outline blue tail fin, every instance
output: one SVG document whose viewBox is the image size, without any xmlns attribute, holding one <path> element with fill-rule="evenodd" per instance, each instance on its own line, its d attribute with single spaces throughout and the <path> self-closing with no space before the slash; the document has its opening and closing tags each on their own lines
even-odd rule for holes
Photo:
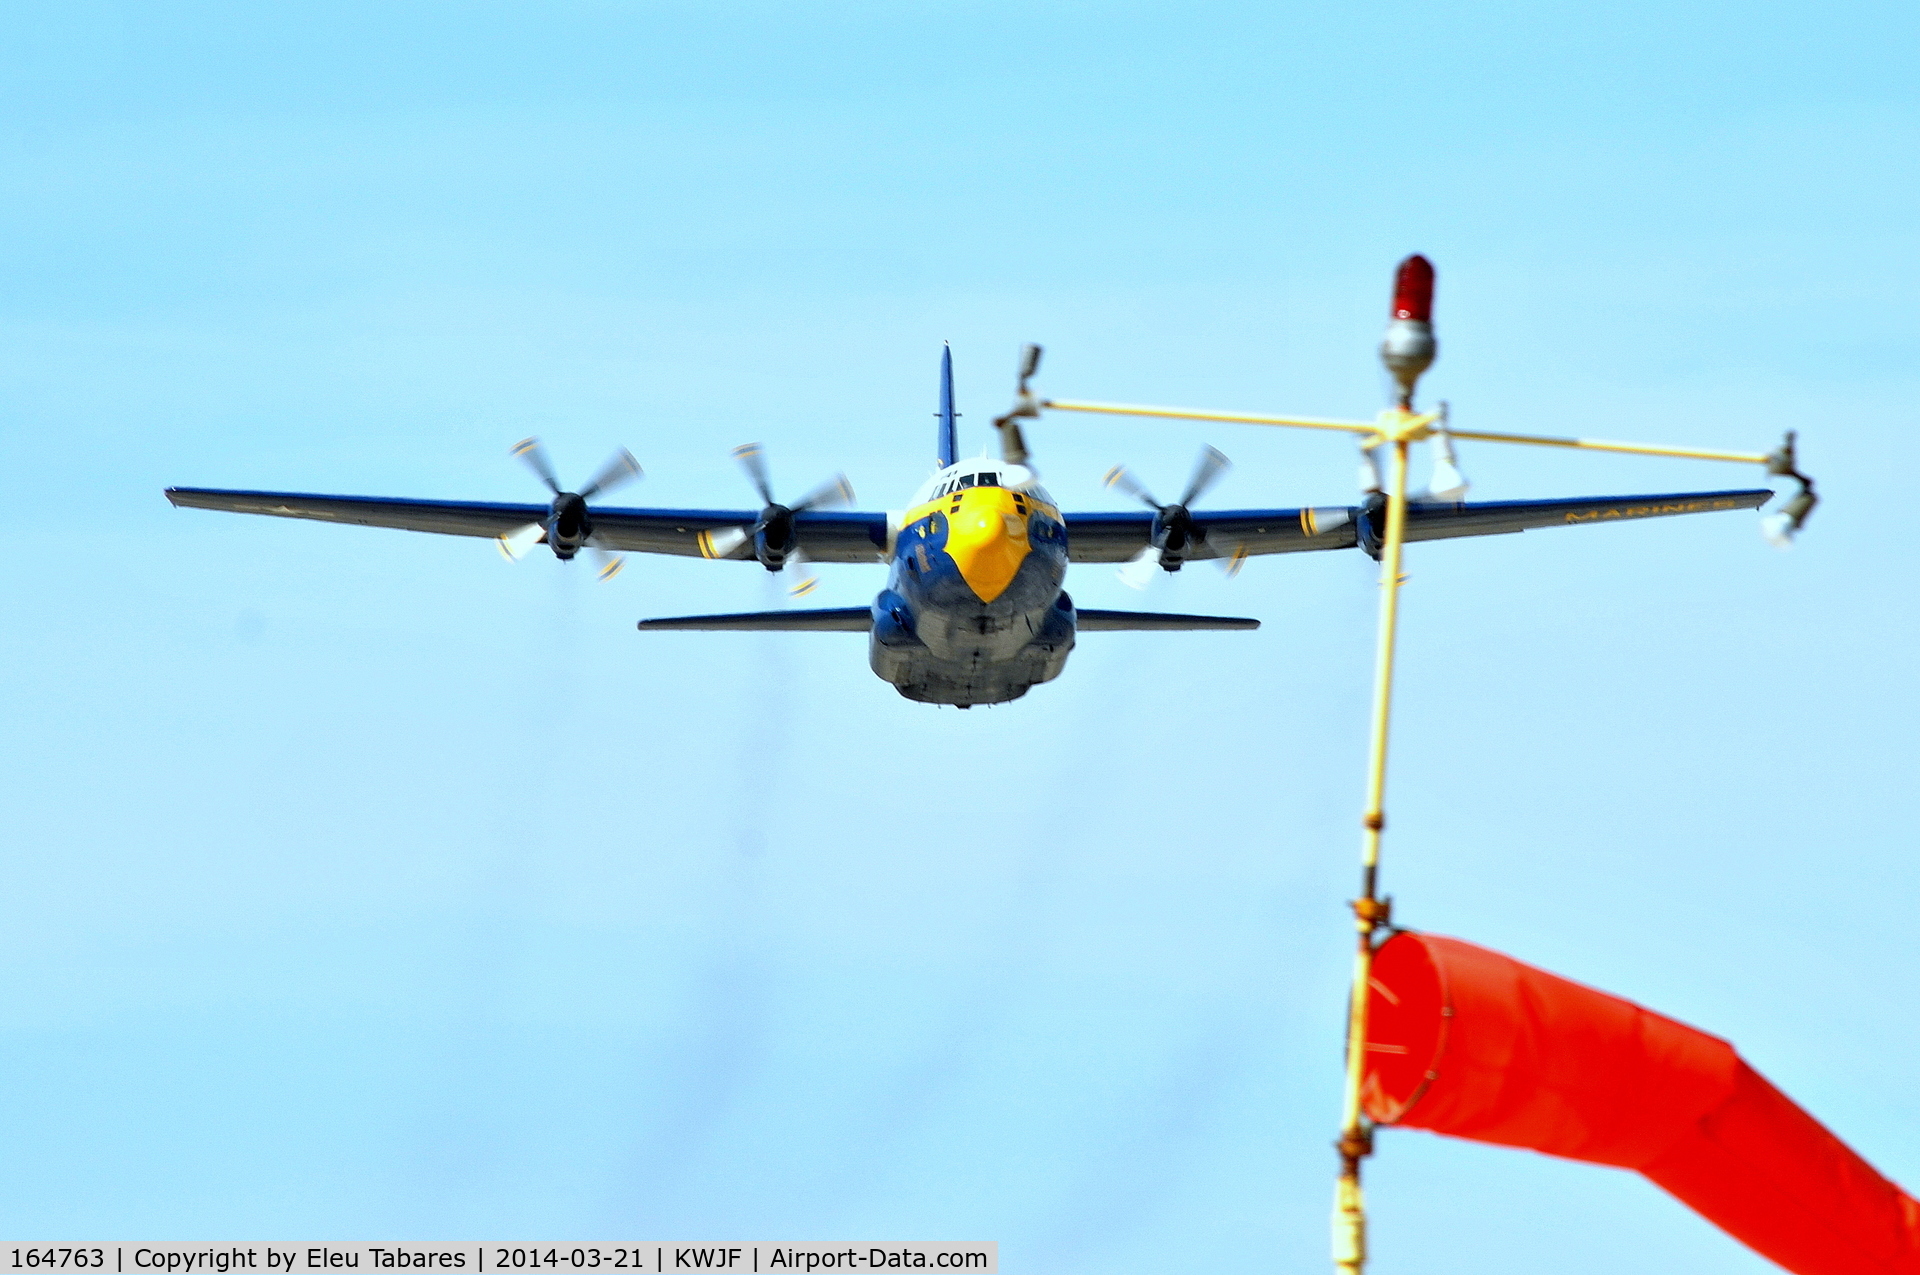
<svg viewBox="0 0 1920 1275">
<path fill-rule="evenodd" d="M 957 414 L 954 409 L 952 362 L 950 347 L 943 347 L 939 409 L 939 428 L 937 446 L 938 463 L 944 468 L 953 464 L 957 461 Z"/>
</svg>

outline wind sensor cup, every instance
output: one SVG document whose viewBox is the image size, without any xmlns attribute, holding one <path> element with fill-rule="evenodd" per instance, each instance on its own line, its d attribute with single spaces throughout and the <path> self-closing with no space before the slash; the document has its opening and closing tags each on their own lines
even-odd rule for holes
<svg viewBox="0 0 1920 1275">
<path fill-rule="evenodd" d="M 1793 478 L 1799 485 L 1799 491 L 1762 519 L 1761 526 L 1764 537 L 1777 548 L 1788 548 L 1818 502 L 1812 479 L 1797 468 L 1796 445 L 1796 431 L 1788 431 L 1781 446 L 1765 458 L 1768 475 Z"/>
<path fill-rule="evenodd" d="M 1042 355 L 1042 347 L 1031 343 L 1024 346 L 1022 351 L 1015 402 L 1008 412 L 993 421 L 1001 437 L 1003 457 L 1009 464 L 1028 465 L 1030 457 L 1018 420 L 1039 418 L 1041 405 L 1030 390 L 1029 381 L 1037 373 Z"/>
</svg>

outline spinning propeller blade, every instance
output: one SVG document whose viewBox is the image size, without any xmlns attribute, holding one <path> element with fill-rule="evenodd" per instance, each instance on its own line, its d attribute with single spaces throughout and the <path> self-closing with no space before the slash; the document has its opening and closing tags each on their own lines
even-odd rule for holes
<svg viewBox="0 0 1920 1275">
<path fill-rule="evenodd" d="M 562 489 L 540 442 L 535 436 L 523 440 L 512 449 L 512 454 L 522 459 L 542 480 L 555 495 L 561 494 Z"/>
<path fill-rule="evenodd" d="M 634 478 L 644 476 L 640 465 L 630 452 L 623 448 L 613 456 L 579 493 L 584 498 L 590 498 L 597 494 L 604 494 Z"/>
<path fill-rule="evenodd" d="M 704 556 L 718 559 L 731 557 L 737 549 L 751 537 L 751 528 L 739 526 L 706 532 L 703 547 Z"/>
<path fill-rule="evenodd" d="M 812 490 L 791 508 L 795 513 L 810 510 L 843 507 L 853 503 L 855 495 L 848 481 L 842 473 Z"/>
<path fill-rule="evenodd" d="M 623 569 L 624 559 L 596 545 L 591 550 L 598 565 L 595 577 L 601 581 L 609 581 Z"/>
<path fill-rule="evenodd" d="M 770 506 L 775 504 L 761 446 L 755 442 L 736 446 L 731 453 L 747 472 L 764 505 Z"/>
<path fill-rule="evenodd" d="M 545 539 L 545 527 L 538 522 L 527 524 L 497 538 L 497 544 L 502 555 L 510 561 L 517 561 Z"/>
<path fill-rule="evenodd" d="M 1162 506 L 1151 494 L 1124 466 L 1115 466 L 1104 476 L 1103 485 L 1112 488 L 1116 488 L 1140 500 L 1149 507 L 1158 511 Z"/>
<path fill-rule="evenodd" d="M 808 562 L 803 552 L 796 548 L 788 553 L 781 573 L 790 597 L 799 598 L 811 593 L 819 584 L 818 577 L 808 570 Z"/>
<path fill-rule="evenodd" d="M 1216 482 L 1221 473 L 1231 466 L 1231 461 L 1215 447 L 1208 446 L 1200 457 L 1189 485 L 1178 503 L 1183 507 L 1189 507 Z"/>
</svg>

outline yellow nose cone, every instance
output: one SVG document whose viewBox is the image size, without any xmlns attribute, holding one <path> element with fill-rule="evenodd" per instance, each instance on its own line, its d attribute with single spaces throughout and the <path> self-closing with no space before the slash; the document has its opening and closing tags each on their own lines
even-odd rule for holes
<svg viewBox="0 0 1920 1275">
<path fill-rule="evenodd" d="M 1010 492 L 1000 488 L 976 488 L 963 491 L 959 513 L 949 513 L 946 552 L 955 562 L 963 579 L 982 601 L 992 602 L 1006 591 L 1030 551 L 1026 520 L 1016 512 Z"/>
</svg>

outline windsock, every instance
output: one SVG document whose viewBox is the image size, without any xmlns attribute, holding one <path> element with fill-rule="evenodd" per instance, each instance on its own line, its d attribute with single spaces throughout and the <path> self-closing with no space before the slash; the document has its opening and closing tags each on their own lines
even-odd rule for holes
<svg viewBox="0 0 1920 1275">
<path fill-rule="evenodd" d="M 1456 939 L 1401 931 L 1381 945 L 1372 964 L 1363 1098 L 1373 1121 L 1637 1170 L 1742 1243 L 1798 1275 L 1920 1275 L 1920 1205 L 1753 1070 L 1727 1042 L 1636 1005 Z"/>
</svg>

